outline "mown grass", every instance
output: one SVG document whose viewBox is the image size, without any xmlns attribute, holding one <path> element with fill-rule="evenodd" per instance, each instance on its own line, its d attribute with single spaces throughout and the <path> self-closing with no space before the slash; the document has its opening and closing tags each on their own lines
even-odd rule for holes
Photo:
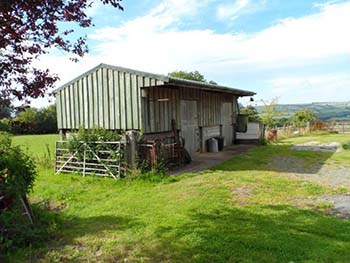
<svg viewBox="0 0 350 263">
<path fill-rule="evenodd" d="M 13 262 L 37 261 L 44 262 L 214 262 L 350 262 L 350 221 L 328 216 L 323 211 L 324 203 L 311 207 L 300 201 L 326 194 L 332 194 L 334 189 L 299 179 L 291 179 L 289 168 L 277 167 L 271 164 L 274 157 L 292 157 L 298 169 L 315 174 L 325 163 L 331 164 L 335 161 L 342 164 L 349 161 L 350 152 L 343 151 L 335 154 L 309 152 L 291 151 L 288 145 L 297 142 L 314 140 L 323 141 L 339 141 L 346 140 L 340 135 L 324 135 L 322 136 L 297 138 L 284 141 L 280 144 L 257 148 L 242 156 L 237 157 L 209 170 L 196 174 L 189 174 L 156 182 L 144 180 L 116 180 L 65 174 L 54 175 L 52 170 L 40 168 L 34 191 L 30 196 L 34 203 L 40 200 L 49 200 L 57 230 L 49 243 L 41 244 L 33 243 L 31 247 L 10 252 L 6 258 Z M 40 155 L 48 141 L 51 145 L 57 136 L 47 136 L 44 143 L 43 136 L 30 136 L 27 141 L 25 137 L 14 137 L 14 142 L 26 146 L 31 153 Z"/>
</svg>

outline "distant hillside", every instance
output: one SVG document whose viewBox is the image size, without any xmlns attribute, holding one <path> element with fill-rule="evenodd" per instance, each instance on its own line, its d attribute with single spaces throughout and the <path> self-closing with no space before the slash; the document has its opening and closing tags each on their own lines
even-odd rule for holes
<svg viewBox="0 0 350 263">
<path fill-rule="evenodd" d="M 350 120 L 350 102 L 314 102 L 316 103 L 302 104 L 282 104 L 276 105 L 276 110 L 282 113 L 281 117 L 285 117 L 287 118 L 291 116 L 295 112 L 304 109 L 309 109 L 313 111 L 317 115 L 319 119 L 326 121 L 339 120 Z M 263 113 L 264 107 L 262 106 L 258 106 L 257 109 L 259 113 Z"/>
</svg>

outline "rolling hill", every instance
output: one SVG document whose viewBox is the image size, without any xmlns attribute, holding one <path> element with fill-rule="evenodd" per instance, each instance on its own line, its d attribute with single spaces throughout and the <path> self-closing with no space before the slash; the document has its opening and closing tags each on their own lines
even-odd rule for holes
<svg viewBox="0 0 350 263">
<path fill-rule="evenodd" d="M 350 121 L 350 102 L 313 102 L 315 103 L 303 104 L 280 104 L 276 105 L 276 110 L 282 113 L 283 117 L 287 118 L 294 114 L 294 112 L 305 109 L 310 109 L 316 114 L 318 118 L 324 121 L 330 121 L 337 120 L 341 121 L 345 120 Z M 258 113 L 263 113 L 265 107 L 261 106 L 257 106 Z"/>
</svg>

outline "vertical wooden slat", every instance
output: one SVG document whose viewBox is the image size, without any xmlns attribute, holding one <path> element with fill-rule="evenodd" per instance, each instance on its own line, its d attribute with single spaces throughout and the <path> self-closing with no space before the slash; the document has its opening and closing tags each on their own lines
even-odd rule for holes
<svg viewBox="0 0 350 263">
<path fill-rule="evenodd" d="M 83 128 L 88 129 L 89 127 L 89 100 L 88 102 L 89 94 L 88 95 L 89 87 L 89 80 L 90 74 L 83 79 L 82 88 L 80 92 L 81 94 L 80 105 L 81 115 L 81 124 Z"/>
<path fill-rule="evenodd" d="M 121 129 L 126 129 L 126 109 L 125 92 L 125 77 L 123 72 L 119 72 L 119 76 L 120 98 L 120 106 L 121 124 Z"/>
<path fill-rule="evenodd" d="M 104 104 L 104 95 L 105 97 L 104 90 L 103 71 L 102 67 L 101 69 L 99 69 L 97 73 L 98 75 L 98 86 L 97 86 L 99 94 L 98 96 L 99 106 L 98 104 L 99 112 L 99 127 L 101 127 L 105 128 L 104 123 L 105 119 L 104 118 L 104 109 L 105 111 Z"/>
<path fill-rule="evenodd" d="M 116 129 L 122 129 L 121 124 L 121 118 L 120 99 L 120 87 L 119 76 L 119 72 L 115 70 L 113 73 L 114 79 L 114 85 L 115 103 L 115 121 Z"/>
<path fill-rule="evenodd" d="M 114 79 L 113 70 L 109 69 L 108 72 L 108 81 L 109 99 L 109 109 L 108 109 L 110 114 L 109 117 L 109 128 L 113 130 L 116 129 L 115 124 L 115 103 L 114 84 Z"/>
<path fill-rule="evenodd" d="M 62 115 L 61 98 L 61 91 L 59 91 L 58 93 L 57 91 L 56 98 L 56 104 L 57 120 L 57 125 L 58 129 L 61 129 L 62 127 Z"/>
<path fill-rule="evenodd" d="M 65 93 L 66 109 L 67 125 L 65 126 L 69 129 L 71 129 L 71 112 L 70 108 L 71 110 L 70 95 L 70 87 L 69 85 L 66 89 Z"/>
<path fill-rule="evenodd" d="M 109 90 L 108 83 L 109 85 L 108 74 L 108 70 L 107 68 L 103 68 L 102 71 L 102 76 L 103 82 L 102 80 L 103 86 L 103 119 L 104 119 L 103 123 L 103 127 L 106 129 L 110 129 L 109 121 L 110 117 L 109 97 Z"/>
<path fill-rule="evenodd" d="M 67 110 L 66 103 L 66 98 L 65 94 L 66 92 L 66 88 L 61 91 L 61 99 L 62 111 L 61 109 L 62 115 L 62 125 L 65 130 L 67 128 L 67 124 L 66 111 Z"/>
<path fill-rule="evenodd" d="M 75 129 L 79 129 L 80 124 L 79 117 L 79 99 L 78 92 L 81 87 L 81 81 L 83 80 L 78 80 L 74 86 L 73 93 L 74 108 L 75 122 L 74 127 Z"/>
<path fill-rule="evenodd" d="M 138 99 L 139 101 L 138 95 L 138 91 L 137 76 L 134 74 L 132 74 L 131 77 L 131 86 L 132 96 L 131 94 L 132 100 L 132 128 L 135 129 L 139 129 L 139 125 L 138 108 Z"/>
<path fill-rule="evenodd" d="M 98 79 L 97 72 L 94 72 L 93 75 L 93 99 L 92 103 L 94 111 L 93 117 L 94 115 L 93 122 L 93 127 L 98 127 L 99 123 L 99 102 L 98 98 L 99 94 Z"/>
<path fill-rule="evenodd" d="M 131 77 L 129 73 L 125 73 L 125 97 L 126 113 L 127 117 L 126 124 L 127 130 L 132 129 L 133 125 L 133 114 L 132 110 L 133 110 L 132 104 L 133 104 L 132 100 L 133 100 L 132 96 Z"/>
<path fill-rule="evenodd" d="M 79 116 L 80 124 L 79 122 L 79 127 L 85 128 L 85 118 L 84 114 L 85 110 L 84 105 L 85 98 L 84 89 L 86 86 L 86 84 L 87 76 L 82 79 L 81 86 L 78 91 L 78 107 L 79 113 L 78 111 Z"/>
<path fill-rule="evenodd" d="M 150 132 L 154 132 L 156 131 L 155 124 L 155 108 L 154 104 L 155 104 L 154 88 L 148 88 L 149 92 L 149 115 L 150 121 L 149 119 L 150 125 Z"/>
<path fill-rule="evenodd" d="M 144 106 L 142 100 L 142 92 L 141 87 L 143 87 L 142 76 L 138 76 L 137 79 L 137 87 L 138 109 L 138 129 L 143 130 L 145 130 L 145 126 L 143 125 L 144 121 L 144 113 L 143 108 Z"/>
</svg>

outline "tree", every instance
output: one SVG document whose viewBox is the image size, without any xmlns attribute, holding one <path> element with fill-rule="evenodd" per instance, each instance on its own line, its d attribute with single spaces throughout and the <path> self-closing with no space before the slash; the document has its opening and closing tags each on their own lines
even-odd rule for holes
<svg viewBox="0 0 350 263">
<path fill-rule="evenodd" d="M 168 74 L 169 76 L 178 78 L 190 80 L 202 82 L 207 82 L 205 78 L 202 74 L 197 71 L 188 72 L 179 70 L 181 71 L 175 71 Z"/>
<path fill-rule="evenodd" d="M 10 100 L 4 99 L 0 97 L 0 120 L 4 118 L 10 118 L 13 111 L 13 107 Z"/>
<path fill-rule="evenodd" d="M 263 124 L 265 124 L 268 129 L 270 129 L 276 126 L 276 119 L 279 115 L 279 114 L 276 110 L 276 105 L 279 99 L 275 98 L 270 101 L 270 102 L 261 100 L 264 104 L 263 112 L 261 115 L 261 119 Z"/>
<path fill-rule="evenodd" d="M 306 126 L 307 123 L 313 121 L 317 119 L 316 115 L 315 114 L 312 110 L 306 109 L 302 110 L 301 110 L 294 113 L 293 118 L 293 124 L 297 126 L 298 127 L 302 127 Z"/>
<path fill-rule="evenodd" d="M 256 108 L 251 105 L 248 105 L 247 107 L 240 109 L 240 113 L 248 116 L 248 120 L 251 122 L 257 122 L 261 121 L 259 114 Z"/>
<path fill-rule="evenodd" d="M 93 26 L 91 18 L 87 16 L 86 11 L 91 7 L 92 2 L 87 0 L 1 0 L 0 6 L 0 97 L 7 100 L 14 98 L 28 102 L 28 98 L 36 98 L 44 95 L 48 88 L 51 88 L 58 79 L 57 75 L 53 74 L 47 69 L 40 69 L 32 63 L 41 55 L 49 53 L 50 49 L 55 48 L 67 53 L 73 55 L 72 60 L 76 62 L 78 58 L 83 56 L 88 50 L 86 42 L 86 36 L 72 40 L 73 29 L 63 30 L 59 29 L 59 24 L 66 23 L 73 23 L 82 28 L 87 28 Z M 124 10 L 120 4 L 121 0 L 99 0 L 104 4 L 108 4 L 120 10 Z"/>
<path fill-rule="evenodd" d="M 218 83 L 212 80 L 208 81 L 205 78 L 199 71 L 192 71 L 188 72 L 179 70 L 181 71 L 176 71 L 169 73 L 168 72 L 168 76 L 178 78 L 202 82 L 214 85 L 218 85 Z"/>
</svg>

